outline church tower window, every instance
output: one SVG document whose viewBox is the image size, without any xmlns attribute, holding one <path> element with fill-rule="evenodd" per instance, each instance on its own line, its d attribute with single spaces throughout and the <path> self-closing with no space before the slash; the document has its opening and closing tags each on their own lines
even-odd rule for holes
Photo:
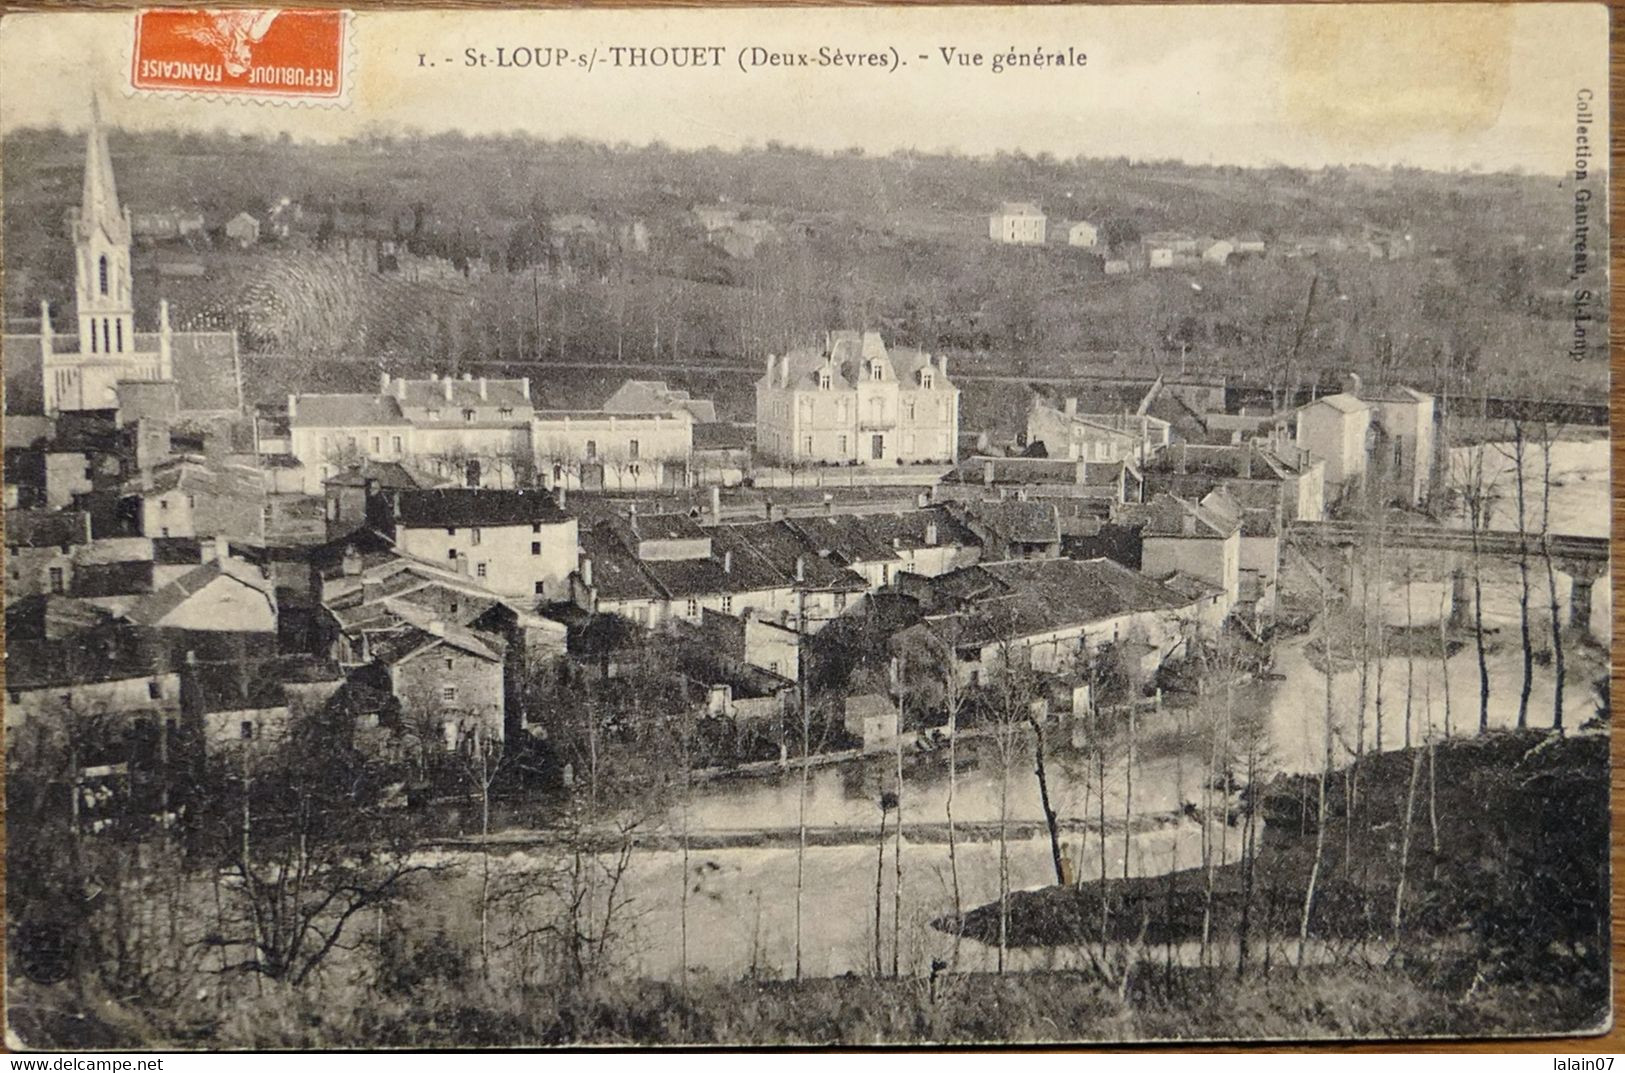
<svg viewBox="0 0 1625 1073">
<path fill-rule="evenodd" d="M 101 295 L 106 296 L 109 292 L 109 279 L 110 275 L 108 258 L 105 254 L 100 256 L 98 268 L 99 289 Z"/>
</svg>

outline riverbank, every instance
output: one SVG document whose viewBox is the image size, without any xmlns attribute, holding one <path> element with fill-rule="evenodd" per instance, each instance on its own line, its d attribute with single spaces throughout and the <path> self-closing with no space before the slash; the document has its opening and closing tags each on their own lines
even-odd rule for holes
<svg viewBox="0 0 1625 1073">
<path fill-rule="evenodd" d="M 541 989 L 485 985 L 465 962 L 417 984 L 409 994 L 345 988 L 321 999 L 269 983 L 255 1000 L 223 1007 L 206 1000 L 183 1021 L 161 1021 L 108 998 L 61 996 L 23 980 L 9 988 L 13 1037 L 25 1046 L 44 1047 L 72 1039 L 74 1046 L 129 1050 L 205 1039 L 216 1048 L 282 1049 L 306 1047 L 316 1038 L 327 1048 L 525 1047 L 583 1045 L 824 1045 L 1269 1040 L 1425 1038 L 1595 1031 L 1608 1015 L 1606 978 L 1587 988 L 1533 981 L 1476 982 L 1470 974 L 1451 974 L 1452 987 L 1440 988 L 1441 966 L 1432 963 L 1276 972 L 1238 982 L 1230 972 L 1146 966 L 1125 989 L 1080 973 L 972 974 L 900 981 L 862 977 L 729 982 L 706 978 L 680 984 L 646 981 Z"/>
<path fill-rule="evenodd" d="M 1099 950 L 1103 960 L 1143 958 L 1163 966 L 1201 959 L 1233 976 L 1291 966 L 1305 949 L 1315 973 L 1362 973 L 1372 964 L 1432 966 L 1420 980 L 1441 1001 L 1463 986 L 1550 984 L 1573 995 L 1547 1005 L 1541 1021 L 1510 1020 L 1501 1030 L 1571 1031 L 1577 1027 L 1567 1003 L 1586 1007 L 1599 993 L 1606 1008 L 1608 953 L 1608 736 L 1597 730 L 1566 737 L 1544 731 L 1498 732 L 1368 756 L 1328 779 L 1323 831 L 1318 774 L 1280 776 L 1261 788 L 1254 803 L 1242 794 L 1240 814 L 1254 805 L 1265 824 L 1253 859 L 1178 872 L 1014 893 L 1008 900 L 1008 944 L 1012 947 Z M 1000 909 L 995 900 L 966 914 L 964 935 L 997 944 Z M 1305 942 L 1302 919 L 1311 881 L 1314 891 Z"/>
</svg>

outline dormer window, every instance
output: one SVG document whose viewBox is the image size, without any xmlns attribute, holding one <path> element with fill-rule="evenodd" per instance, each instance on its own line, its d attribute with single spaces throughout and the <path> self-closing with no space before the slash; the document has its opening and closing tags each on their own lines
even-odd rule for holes
<svg viewBox="0 0 1625 1073">
<path fill-rule="evenodd" d="M 872 380 L 879 381 L 884 379 L 883 372 L 883 365 L 878 359 L 870 362 L 870 374 Z"/>
<path fill-rule="evenodd" d="M 922 369 L 919 373 L 919 382 L 921 387 L 927 389 L 932 389 L 934 386 L 934 376 L 931 370 L 927 369 Z"/>
<path fill-rule="evenodd" d="M 474 422 L 476 414 L 475 410 L 471 408 L 467 408 L 462 411 L 464 420 L 466 423 L 470 423 Z"/>
<path fill-rule="evenodd" d="M 830 390 L 832 385 L 832 378 L 830 370 L 826 369 L 820 370 L 818 377 L 818 385 L 820 390 Z"/>
<path fill-rule="evenodd" d="M 427 411 L 428 420 L 439 420 L 441 416 L 441 412 L 439 408 L 429 408 Z"/>
</svg>

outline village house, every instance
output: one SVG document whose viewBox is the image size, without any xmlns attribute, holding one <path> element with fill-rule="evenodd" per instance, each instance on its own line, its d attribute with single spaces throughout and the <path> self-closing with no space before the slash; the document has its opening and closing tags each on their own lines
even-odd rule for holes
<svg viewBox="0 0 1625 1073">
<path fill-rule="evenodd" d="M 782 356 L 768 356 L 765 374 L 756 382 L 757 456 L 778 465 L 889 465 L 930 462 L 952 463 L 957 447 L 960 391 L 948 378 L 947 359 L 911 349 L 888 349 L 877 332 L 829 332 L 821 346 L 799 348 Z"/>
<path fill-rule="evenodd" d="M 1029 202 L 1004 202 L 989 217 L 989 238 L 995 242 L 1008 245 L 1044 245 L 1047 237 L 1047 217 L 1036 204 Z"/>
<path fill-rule="evenodd" d="M 265 546 L 267 501 L 262 473 L 255 467 L 212 459 L 208 461 L 186 457 L 170 459 L 156 466 L 143 468 L 123 484 L 120 495 L 130 500 L 142 534 L 152 538 L 211 538 L 222 536 L 239 543 L 256 546 Z"/>
<path fill-rule="evenodd" d="M 835 553 L 821 554 L 817 542 L 807 536 L 795 525 L 783 519 L 771 522 L 759 522 L 713 527 L 713 534 L 721 533 L 731 546 L 747 548 L 765 560 L 780 576 L 790 579 L 794 586 L 794 607 L 792 620 L 805 632 L 814 633 L 862 599 L 869 586 L 868 579 L 848 566 Z"/>
<path fill-rule="evenodd" d="M 177 728 L 181 710 L 181 676 L 167 649 L 152 633 L 112 625 L 57 638 L 7 636 L 5 727 L 9 744 L 18 744 L 25 728 L 64 738 L 81 737 L 87 746 L 92 738 L 109 738 L 123 742 L 127 730 L 143 723 L 152 729 Z"/>
<path fill-rule="evenodd" d="M 246 212 L 239 212 L 224 224 L 224 232 L 228 240 L 241 248 L 247 248 L 256 245 L 260 239 L 261 223 L 255 216 Z"/>
<path fill-rule="evenodd" d="M 1218 487 L 1201 498 L 1199 505 L 1216 518 L 1235 526 L 1239 535 L 1237 606 L 1261 616 L 1272 615 L 1276 606 L 1280 571 L 1282 523 L 1280 498 L 1277 491 L 1264 483 L 1239 483 Z"/>
<path fill-rule="evenodd" d="M 1028 445 L 1043 444 L 1048 458 L 1109 462 L 1127 460 L 1142 461 L 1168 445 L 1171 437 L 1170 422 L 1146 413 L 1080 413 L 1077 398 L 1068 397 L 1059 411 L 1041 398 L 1035 396 L 1027 414 L 1026 438 Z"/>
<path fill-rule="evenodd" d="M 1325 462 L 1289 442 L 1271 440 L 1230 445 L 1176 444 L 1146 465 L 1145 482 L 1149 494 L 1165 492 L 1198 501 L 1215 488 L 1237 489 L 1258 484 L 1268 489 L 1284 522 L 1322 520 L 1325 503 Z"/>
<path fill-rule="evenodd" d="M 367 501 L 369 494 L 386 493 L 397 490 L 417 490 L 460 486 L 459 482 L 425 473 L 405 463 L 365 461 L 350 467 L 323 482 L 325 506 L 324 514 L 327 539 L 332 540 L 354 531 L 367 523 Z"/>
<path fill-rule="evenodd" d="M 123 618 L 136 625 L 158 628 L 214 631 L 276 633 L 278 606 L 273 585 L 258 566 L 231 556 L 221 547 L 213 558 L 133 601 L 121 612 Z"/>
<path fill-rule="evenodd" d="M 1180 651 L 1197 619 L 1200 597 L 1193 598 L 1110 560 L 1043 559 L 980 564 L 930 581 L 911 583 L 909 590 L 919 601 L 924 617 L 917 629 L 935 637 L 935 642 L 905 630 L 897 644 L 954 651 L 960 683 L 973 688 L 993 682 L 1009 660 L 1047 674 L 1071 671 L 1081 654 L 1091 654 L 1110 644 L 1144 643 L 1156 652 L 1141 664 L 1151 668 Z"/>
<path fill-rule="evenodd" d="M 206 218 L 200 210 L 175 207 L 158 209 L 134 210 L 131 214 L 131 232 L 133 237 L 145 245 L 175 241 L 203 235 L 206 227 Z"/>
<path fill-rule="evenodd" d="M 1223 592 L 1225 612 L 1237 603 L 1240 592 L 1240 527 L 1236 521 L 1175 496 L 1161 493 L 1145 504 L 1128 504 L 1119 509 L 1119 523 L 1139 528 L 1142 543 L 1140 571 L 1155 578 L 1164 578 L 1173 573 L 1184 573 L 1218 587 Z"/>
<path fill-rule="evenodd" d="M 898 712 L 896 702 L 876 692 L 847 696 L 844 701 L 843 716 L 844 729 L 849 736 L 860 741 L 864 749 L 874 749 L 891 742 L 897 737 Z"/>
<path fill-rule="evenodd" d="M 401 731 L 418 741 L 440 743 L 449 751 L 474 743 L 503 741 L 506 733 L 505 680 L 505 647 L 500 638 L 429 618 L 417 624 L 407 625 L 372 645 L 372 663 L 355 675 L 361 683 L 386 691 L 398 701 Z"/>
<path fill-rule="evenodd" d="M 1060 555 L 1062 537 L 1058 509 L 1050 503 L 1020 499 L 972 500 L 952 505 L 952 511 L 974 536 L 976 543 L 980 545 L 982 562 L 1055 557 Z"/>
<path fill-rule="evenodd" d="M 655 412 L 610 414 L 600 410 L 542 410 L 535 413 L 531 431 L 536 462 L 542 482 L 551 489 L 630 492 L 672 490 L 689 486 L 694 420 L 686 408 Z"/>
<path fill-rule="evenodd" d="M 501 595 L 554 601 L 566 599 L 577 556 L 577 519 L 559 508 L 553 494 L 541 489 L 506 490 L 467 488 L 381 490 L 369 500 L 369 524 L 405 554 L 440 564 Z"/>
<path fill-rule="evenodd" d="M 1300 407 L 1297 412 L 1296 445 L 1325 462 L 1324 486 L 1328 501 L 1335 501 L 1361 482 L 1365 474 L 1373 412 L 1372 406 L 1351 393 L 1344 392 L 1322 397 Z"/>
<path fill-rule="evenodd" d="M 692 431 L 691 471 L 694 483 L 699 486 L 732 487 L 741 485 L 754 469 L 755 425 L 717 422 L 694 425 Z"/>
<path fill-rule="evenodd" d="M 1067 244 L 1075 248 L 1094 249 L 1097 245 L 1099 238 L 1098 228 L 1094 224 L 1084 221 L 1071 223 L 1067 230 Z"/>
<path fill-rule="evenodd" d="M 941 490 L 944 495 L 954 498 L 981 498 L 1076 499 L 1115 503 L 1138 501 L 1141 497 L 1142 477 L 1135 460 L 1131 458 L 1108 461 L 1030 456 L 975 455 L 967 459 L 945 478 Z"/>
<path fill-rule="evenodd" d="M 24 597 L 43 594 L 66 595 L 73 581 L 74 550 L 91 542 L 90 515 L 80 511 L 9 510 L 5 516 L 5 530 L 7 582 L 4 593 L 7 604 Z"/>
<path fill-rule="evenodd" d="M 1192 236 L 1177 232 L 1161 231 L 1148 234 L 1142 240 L 1149 267 L 1156 269 L 1191 266 L 1196 263 L 1198 255 L 1197 240 Z"/>
</svg>

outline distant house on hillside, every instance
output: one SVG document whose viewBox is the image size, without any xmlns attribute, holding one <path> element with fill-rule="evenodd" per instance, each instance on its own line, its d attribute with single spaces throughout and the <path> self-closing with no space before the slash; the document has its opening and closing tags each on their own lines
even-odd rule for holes
<svg viewBox="0 0 1625 1073">
<path fill-rule="evenodd" d="M 996 242 L 1013 245 L 1043 245 L 1046 240 L 1047 217 L 1036 204 L 1029 202 L 1004 202 L 989 218 L 989 237 Z"/>
<path fill-rule="evenodd" d="M 228 239 L 243 248 L 255 245 L 259 241 L 261 225 L 257 218 L 246 212 L 240 212 L 225 224 L 224 230 Z"/>
<path fill-rule="evenodd" d="M 1092 249 L 1097 246 L 1099 238 L 1098 227 L 1086 221 L 1079 221 L 1071 224 L 1067 232 L 1067 242 L 1069 246 L 1081 248 Z"/>
<path fill-rule="evenodd" d="M 1197 243 L 1195 238 L 1181 233 L 1163 231 L 1145 235 L 1144 243 L 1149 268 L 1170 268 L 1194 263 L 1197 253 Z"/>
<path fill-rule="evenodd" d="M 1203 244 L 1201 251 L 1201 259 L 1208 264 L 1226 265 L 1236 251 L 1235 244 L 1228 240 L 1219 239 Z"/>
</svg>

